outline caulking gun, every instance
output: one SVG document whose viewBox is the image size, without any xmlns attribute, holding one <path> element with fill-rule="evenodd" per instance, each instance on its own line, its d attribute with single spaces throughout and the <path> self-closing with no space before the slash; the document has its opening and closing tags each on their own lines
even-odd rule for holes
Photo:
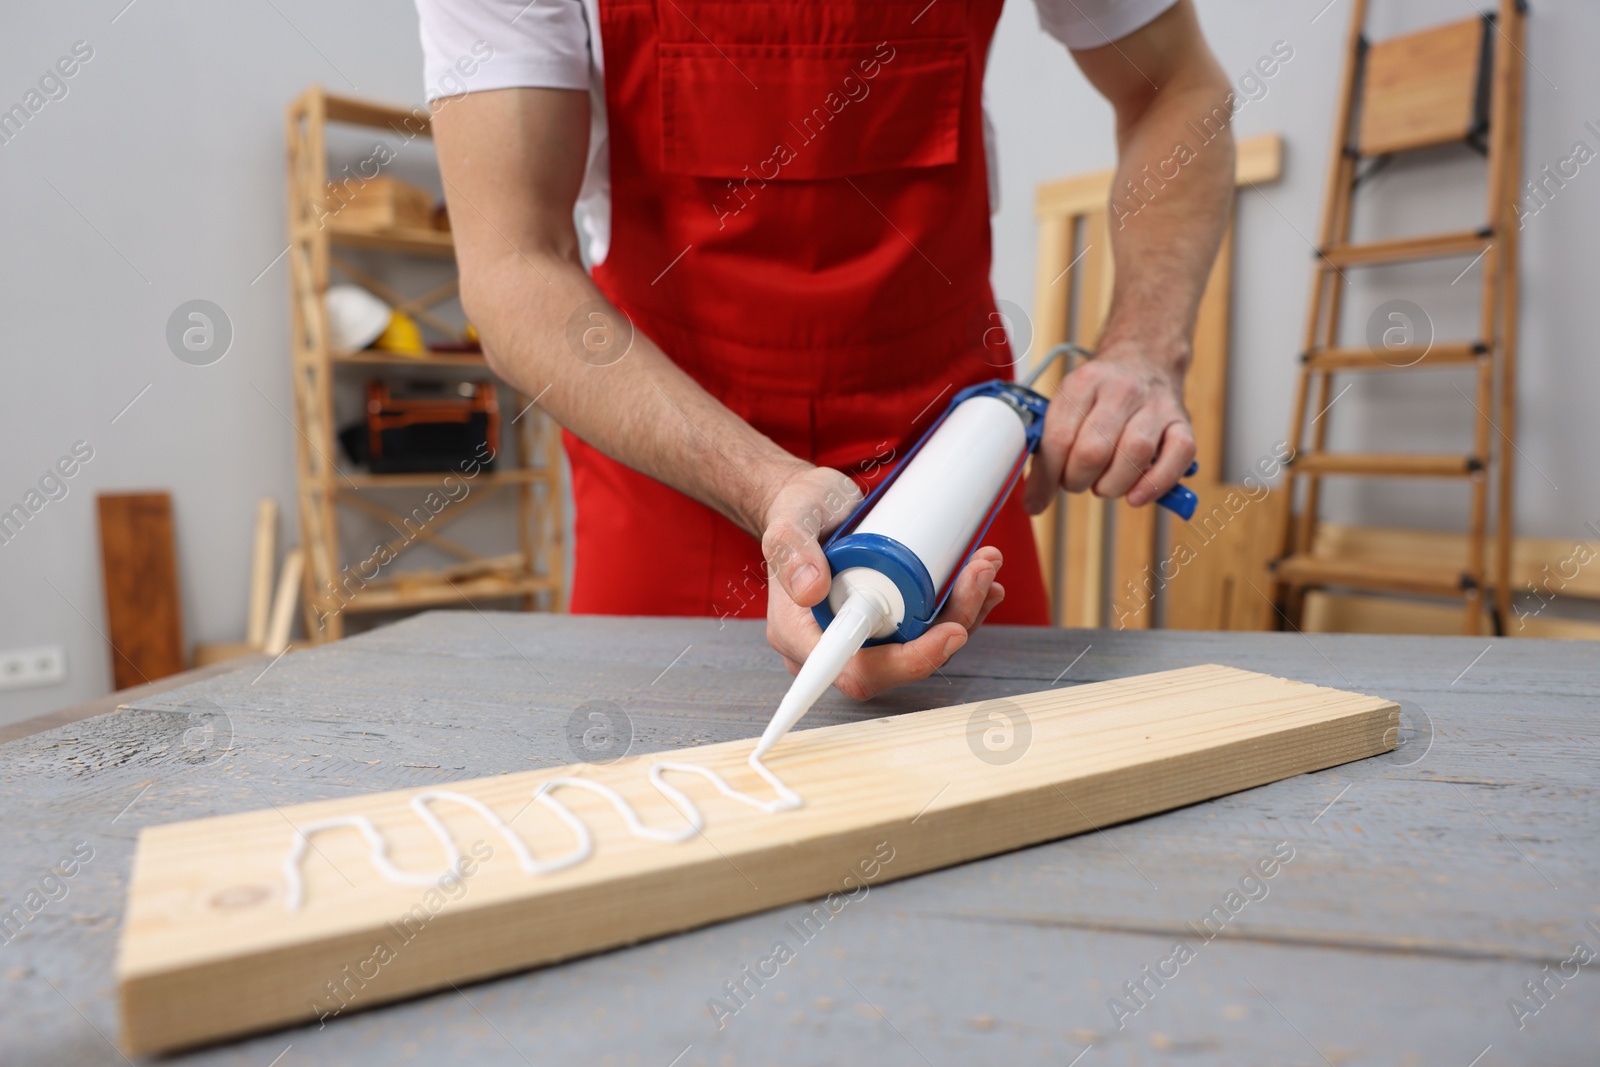
<svg viewBox="0 0 1600 1067">
<path fill-rule="evenodd" d="M 865 645 L 914 640 L 932 626 L 964 564 L 972 556 L 1040 441 L 1049 400 L 1031 387 L 1054 360 L 1067 354 L 1090 355 L 1081 346 L 1067 344 L 1052 349 L 1022 383 L 997 379 L 964 389 L 896 467 L 822 546 L 833 575 L 829 596 L 812 610 L 824 634 L 808 657 L 755 749 L 755 757 L 763 757 L 833 683 L 853 655 Z M 1187 521 L 1198 503 L 1192 490 L 1178 484 L 1155 501 Z M 1191 464 L 1184 476 L 1195 474 L 1198 465 Z"/>
</svg>

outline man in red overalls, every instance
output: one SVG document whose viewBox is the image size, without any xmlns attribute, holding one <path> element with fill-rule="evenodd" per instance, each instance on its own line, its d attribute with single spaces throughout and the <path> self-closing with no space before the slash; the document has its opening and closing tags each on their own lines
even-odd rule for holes
<svg viewBox="0 0 1600 1067">
<path fill-rule="evenodd" d="M 564 426 L 576 504 L 573 612 L 767 618 L 770 643 L 794 671 L 821 635 L 808 609 L 826 596 L 830 574 L 818 544 L 963 387 L 994 377 L 1008 361 L 990 287 L 989 171 L 980 89 L 1001 0 L 830 0 L 785 4 L 683 0 L 418 0 L 440 158 L 461 271 L 463 302 L 497 373 L 533 397 Z M 1182 176 L 1112 222 L 1117 286 L 1097 357 L 1067 377 L 1053 401 L 1027 485 L 1002 507 L 981 548 L 958 577 L 939 623 L 916 641 L 862 650 L 836 684 L 856 698 L 933 673 L 983 621 L 1047 624 L 1047 606 L 1027 510 L 1039 511 L 1060 487 L 1147 505 L 1176 482 L 1195 452 L 1181 391 L 1197 304 L 1226 220 L 1234 169 L 1227 81 L 1204 44 L 1189 0 L 1036 0 L 1043 25 L 1062 40 L 1117 113 L 1120 185 L 1171 163 L 1182 144 Z"/>
</svg>

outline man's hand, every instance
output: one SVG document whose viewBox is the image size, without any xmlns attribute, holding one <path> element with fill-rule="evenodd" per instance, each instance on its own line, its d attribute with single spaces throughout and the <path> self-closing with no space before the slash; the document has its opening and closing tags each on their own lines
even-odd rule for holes
<svg viewBox="0 0 1600 1067">
<path fill-rule="evenodd" d="M 810 609 L 828 595 L 831 572 L 821 549 L 821 540 L 844 521 L 862 497 L 858 488 L 841 471 L 814 467 L 789 481 L 774 497 L 768 512 L 762 547 L 769 570 L 768 641 L 782 655 L 791 674 L 795 674 L 823 635 Z M 1003 561 L 999 550 L 986 546 L 977 551 L 959 575 L 937 623 L 915 641 L 864 648 L 854 656 L 834 686 L 853 699 L 866 699 L 891 687 L 927 677 L 947 661 L 1006 595 L 996 578 Z"/>
<path fill-rule="evenodd" d="M 1192 429 L 1182 401 L 1184 358 L 1152 358 L 1141 344 L 1126 343 L 1110 346 L 1066 376 L 1050 402 L 1042 438 L 1026 484 L 1025 505 L 1033 515 L 1045 510 L 1059 487 L 1073 493 L 1089 489 L 1108 499 L 1125 495 L 1131 506 L 1150 504 L 1178 482 L 1197 452 Z"/>
</svg>

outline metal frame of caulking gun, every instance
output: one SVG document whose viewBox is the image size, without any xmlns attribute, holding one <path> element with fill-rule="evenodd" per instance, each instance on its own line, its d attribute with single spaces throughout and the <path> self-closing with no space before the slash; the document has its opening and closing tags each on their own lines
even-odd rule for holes
<svg viewBox="0 0 1600 1067">
<path fill-rule="evenodd" d="M 869 566 L 893 580 L 905 601 L 905 617 L 892 636 L 865 641 L 866 646 L 913 640 L 928 629 L 947 600 L 954 581 L 977 548 L 1020 477 L 1026 461 L 1041 441 L 1048 399 L 1030 387 L 1053 361 L 1068 354 L 1093 355 L 1079 345 L 1067 344 L 1055 346 L 1030 373 L 1024 383 L 997 379 L 971 386 L 959 392 L 886 479 L 878 484 L 822 547 L 833 574 L 855 566 Z M 979 396 L 995 397 L 1012 405 L 1024 421 L 1025 447 L 1013 471 L 943 589 L 935 591 L 926 568 L 913 552 L 892 538 L 879 534 L 856 534 L 851 532 L 955 409 L 966 400 Z M 1185 486 L 1175 485 L 1154 502 L 1187 521 L 1193 516 L 1199 499 Z M 825 631 L 834 618 L 827 598 L 812 608 L 815 619 Z M 1192 462 L 1183 477 L 1195 475 L 1199 465 Z"/>
</svg>

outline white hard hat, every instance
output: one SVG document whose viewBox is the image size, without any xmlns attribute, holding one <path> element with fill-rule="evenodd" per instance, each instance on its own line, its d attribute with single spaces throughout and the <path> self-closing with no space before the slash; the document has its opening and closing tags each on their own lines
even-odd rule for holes
<svg viewBox="0 0 1600 1067">
<path fill-rule="evenodd" d="M 391 307 L 365 288 L 350 283 L 331 287 L 326 291 L 325 300 L 329 329 L 329 347 L 336 351 L 355 351 L 366 348 L 382 334 L 390 321 Z"/>
</svg>

